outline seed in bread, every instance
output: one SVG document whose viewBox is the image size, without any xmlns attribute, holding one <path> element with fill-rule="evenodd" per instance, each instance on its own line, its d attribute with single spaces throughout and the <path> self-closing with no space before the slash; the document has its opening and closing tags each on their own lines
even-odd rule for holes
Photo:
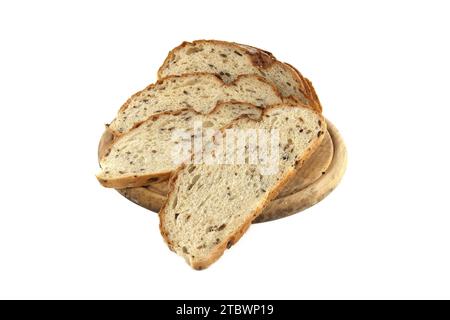
<svg viewBox="0 0 450 320">
<path fill-rule="evenodd" d="M 163 78 L 172 75 L 178 75 L 195 72 L 205 72 L 217 74 L 226 82 L 234 81 L 239 75 L 246 74 L 252 74 L 261 76 L 275 84 L 284 98 L 290 98 L 296 101 L 307 105 L 320 112 L 322 110 L 320 102 L 310 81 L 302 76 L 300 72 L 290 65 L 280 62 L 269 52 L 250 46 L 229 42 L 213 40 L 199 40 L 192 42 L 184 42 L 170 52 L 165 61 L 158 71 L 158 77 Z"/>
<path fill-rule="evenodd" d="M 322 116 L 308 108 L 282 105 L 264 110 L 260 121 L 243 118 L 233 122 L 230 128 L 243 129 L 261 129 L 265 130 L 278 129 L 280 134 L 279 163 L 279 171 L 270 175 L 261 175 L 259 166 L 251 164 L 210 165 L 202 164 L 186 164 L 176 172 L 171 180 L 168 198 L 159 213 L 161 233 L 171 249 L 183 257 L 194 269 L 204 269 L 217 260 L 225 250 L 237 242 L 253 221 L 295 173 L 305 159 L 318 147 L 326 130 L 326 124 Z"/>
<path fill-rule="evenodd" d="M 175 144 L 183 141 L 174 141 L 175 129 L 189 134 L 188 138 L 190 146 L 191 136 L 190 131 L 195 127 L 196 123 L 201 123 L 205 128 L 218 130 L 226 126 L 234 120 L 244 115 L 257 120 L 261 115 L 261 109 L 253 105 L 234 102 L 220 104 L 208 114 L 203 114 L 191 109 L 165 113 L 155 116 L 144 122 L 136 128 L 118 138 L 113 144 L 110 149 L 100 161 L 101 170 L 97 177 L 102 186 L 116 188 L 139 187 L 167 179 L 180 163 L 175 161 L 172 152 Z M 190 153 L 185 156 L 189 157 Z"/>
<path fill-rule="evenodd" d="M 117 136 L 126 133 L 141 122 L 146 120 L 150 117 L 157 114 L 191 108 L 200 113 L 209 113 L 218 103 L 233 101 L 248 103 L 263 107 L 267 105 L 277 104 L 282 102 L 280 94 L 274 86 L 262 77 L 249 75 L 244 75 L 236 78 L 234 82 L 226 83 L 218 77 L 212 74 L 199 73 L 195 74 L 188 74 L 177 76 L 171 76 L 161 80 L 134 95 L 122 106 L 117 116 L 108 127 Z"/>
</svg>

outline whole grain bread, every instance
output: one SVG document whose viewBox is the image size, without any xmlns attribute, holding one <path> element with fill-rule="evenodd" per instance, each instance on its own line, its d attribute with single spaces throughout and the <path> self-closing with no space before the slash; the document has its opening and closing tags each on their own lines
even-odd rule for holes
<svg viewBox="0 0 450 320">
<path fill-rule="evenodd" d="M 329 132 L 328 131 L 324 133 L 324 137 L 321 143 L 314 153 L 307 159 L 301 168 L 297 171 L 295 176 L 286 185 L 280 193 L 279 192 L 278 198 L 284 197 L 290 195 L 299 191 L 316 181 L 323 175 L 325 174 L 333 158 L 334 148 Z M 163 180 L 144 186 L 145 190 L 141 190 L 135 194 L 140 196 L 134 197 L 144 202 L 148 202 L 144 199 L 146 194 L 150 197 L 154 197 L 151 193 L 159 195 L 164 197 L 167 196 L 169 189 L 168 180 Z M 127 194 L 134 194 L 133 190 L 127 190 Z M 157 210 L 149 209 L 158 213 L 160 207 L 157 207 Z"/>
<path fill-rule="evenodd" d="M 312 155 L 306 160 L 302 166 L 297 172 L 295 177 L 283 187 L 283 191 L 267 205 L 263 211 L 252 223 L 258 223 L 270 221 L 283 218 L 300 212 L 314 205 L 323 199 L 337 187 L 345 172 L 347 157 L 345 144 L 337 129 L 327 120 L 327 131 L 320 145 Z M 167 194 L 165 190 L 162 194 L 159 189 L 166 188 L 159 185 L 163 183 L 156 183 L 146 187 L 119 189 L 118 192 L 136 204 L 154 212 L 159 212 L 166 200 Z M 320 151 L 331 137 L 331 144 L 333 155 L 331 163 L 327 167 L 320 170 L 312 169 L 312 171 L 320 173 L 320 178 L 305 184 L 304 182 L 309 179 L 309 173 L 304 171 L 310 169 L 315 160 L 322 161 L 316 157 L 325 151 Z M 287 194 L 285 193 L 291 185 L 293 191 L 297 189 L 292 182 L 297 181 L 304 185 L 303 189 Z M 305 180 L 299 179 L 302 171 L 306 174 Z M 159 187 L 155 190 L 155 186 Z"/>
<path fill-rule="evenodd" d="M 226 165 L 190 164 L 182 165 L 171 178 L 169 195 L 159 214 L 161 233 L 171 249 L 184 258 L 194 269 L 204 269 L 217 260 L 225 250 L 237 242 L 252 222 L 263 210 L 266 205 L 275 197 L 322 140 L 327 127 L 325 121 L 321 115 L 305 107 L 282 105 L 265 109 L 260 120 L 253 120 L 246 117 L 235 121 L 231 124 L 230 129 L 244 129 L 279 130 L 279 158 L 278 171 L 271 174 L 262 174 L 260 165 L 251 163 Z"/>
<path fill-rule="evenodd" d="M 208 113 L 220 102 L 234 101 L 254 104 L 258 106 L 263 106 L 281 103 L 282 99 L 274 85 L 262 77 L 253 75 L 243 75 L 235 78 L 233 82 L 226 83 L 219 77 L 213 74 L 203 73 L 170 76 L 160 80 L 132 96 L 120 109 L 115 119 L 110 123 L 109 128 L 115 136 L 119 136 L 127 132 L 140 123 L 157 114 L 191 108 L 200 113 Z"/>
<path fill-rule="evenodd" d="M 278 61 L 270 52 L 246 45 L 230 42 L 211 40 L 199 40 L 191 42 L 184 42 L 170 52 L 158 72 L 158 77 L 161 79 L 168 76 L 197 72 L 205 72 L 217 74 L 226 82 L 234 81 L 239 75 L 248 74 L 252 74 L 261 76 L 274 83 L 281 93 L 284 98 L 288 98 L 307 105 L 321 113 L 322 108 L 318 97 L 310 81 L 302 76 L 300 72 L 290 65 Z"/>
<path fill-rule="evenodd" d="M 181 162 L 174 162 L 173 150 L 175 146 L 184 142 L 191 144 L 192 137 L 197 134 L 194 130 L 195 126 L 211 129 L 219 130 L 240 117 L 245 116 L 258 120 L 262 113 L 261 109 L 253 105 L 235 102 L 220 104 L 206 115 L 192 109 L 188 109 L 163 113 L 152 117 L 127 133 L 119 137 L 112 145 L 105 155 L 100 160 L 101 171 L 97 176 L 100 183 L 106 187 L 119 188 L 139 187 L 167 179 L 184 159 L 177 159 Z M 174 130 L 181 130 L 182 135 L 176 136 Z M 191 153 L 185 155 L 189 157 Z"/>
</svg>

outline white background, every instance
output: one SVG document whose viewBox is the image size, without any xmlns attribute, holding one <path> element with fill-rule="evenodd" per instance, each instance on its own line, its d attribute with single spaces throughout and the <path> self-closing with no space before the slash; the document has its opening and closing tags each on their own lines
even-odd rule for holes
<svg viewBox="0 0 450 320">
<path fill-rule="evenodd" d="M 173 1 L 2 1 L 0 5 L 0 109 L 1 162 L 0 197 L 0 298 L 267 298 L 450 298 L 450 277 L 449 134 L 447 129 L 450 106 L 449 90 L 450 58 L 449 33 L 450 27 L 448 1 Z M 283 220 L 253 226 L 242 240 L 209 269 L 200 272 L 191 270 L 183 260 L 168 250 L 159 233 L 157 215 L 130 203 L 112 190 L 102 188 L 95 178 L 97 144 L 105 123 L 109 122 L 127 97 L 155 80 L 157 69 L 170 49 L 184 40 L 194 40 L 199 38 L 227 40 L 250 44 L 271 51 L 281 60 L 293 64 L 312 80 L 322 101 L 324 113 L 341 131 L 349 150 L 348 170 L 340 186 L 325 200 L 307 211 Z"/>
</svg>

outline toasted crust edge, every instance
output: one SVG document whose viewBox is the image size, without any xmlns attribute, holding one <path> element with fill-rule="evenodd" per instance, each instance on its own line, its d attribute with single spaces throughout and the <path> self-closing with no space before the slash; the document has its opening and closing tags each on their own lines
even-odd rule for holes
<svg viewBox="0 0 450 320">
<path fill-rule="evenodd" d="M 302 75 L 299 70 L 292 65 L 288 63 L 284 62 L 284 64 L 291 68 L 298 76 L 298 77 L 302 79 L 302 83 L 303 83 L 307 92 L 308 97 L 310 97 L 311 101 L 312 102 L 313 102 L 315 107 L 318 112 L 322 113 L 322 106 L 320 102 L 319 98 L 311 81 L 307 78 Z"/>
<path fill-rule="evenodd" d="M 304 161 L 310 157 L 320 144 L 324 136 L 323 134 L 318 137 L 315 137 L 315 140 L 305 152 L 302 157 L 297 157 L 296 161 L 298 164 L 293 168 L 289 169 L 285 176 L 285 178 L 280 180 L 266 197 L 262 199 L 258 205 L 253 211 L 250 216 L 242 225 L 239 229 L 215 247 L 207 258 L 198 260 L 192 260 L 187 261 L 190 266 L 197 270 L 202 270 L 208 267 L 220 258 L 224 254 L 225 250 L 231 248 L 231 246 L 237 243 L 250 226 L 253 220 L 254 220 L 262 213 L 264 209 L 277 195 L 285 185 L 293 176 L 297 170 L 299 170 Z M 158 214 L 160 219 L 160 231 L 163 238 L 168 245 L 171 251 L 175 251 L 173 248 L 173 244 L 168 237 L 168 233 L 164 227 L 165 211 L 171 197 L 174 192 L 176 181 L 180 173 L 186 166 L 186 164 L 181 164 L 171 177 L 169 183 L 169 192 L 167 198 Z M 314 110 L 311 110 L 319 116 L 321 121 L 323 130 L 326 130 L 327 126 L 325 118 L 318 112 Z M 278 106 L 269 107 L 263 110 L 263 115 L 270 110 L 288 106 L 286 105 L 276 105 Z M 232 125 L 236 120 L 229 125 Z"/>
</svg>

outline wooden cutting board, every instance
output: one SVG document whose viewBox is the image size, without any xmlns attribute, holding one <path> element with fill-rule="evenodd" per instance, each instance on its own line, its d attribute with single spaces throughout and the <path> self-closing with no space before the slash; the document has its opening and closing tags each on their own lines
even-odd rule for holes
<svg viewBox="0 0 450 320">
<path fill-rule="evenodd" d="M 270 203 L 265 209 L 263 214 L 259 216 L 254 222 L 255 223 L 270 221 L 289 216 L 302 211 L 314 205 L 322 200 L 335 189 L 341 180 L 345 172 L 347 164 L 347 150 L 344 142 L 336 127 L 327 119 L 328 131 L 330 135 L 333 147 L 332 158 L 328 167 L 318 179 L 296 191 L 277 198 Z"/>
<path fill-rule="evenodd" d="M 303 165 L 299 170 L 294 178 L 285 186 L 276 199 L 271 202 L 254 222 L 264 222 L 286 217 L 304 210 L 310 207 L 325 198 L 339 183 L 345 171 L 347 162 L 347 154 L 345 145 L 343 140 L 335 126 L 328 120 L 328 132 L 319 148 L 314 153 Z M 145 187 L 121 189 L 117 191 L 131 201 L 141 206 L 154 212 L 158 212 L 166 198 L 168 186 L 167 181 L 163 181 Z M 99 158 L 104 154 L 112 142 L 113 137 L 107 129 L 100 140 L 98 154 Z"/>
</svg>

